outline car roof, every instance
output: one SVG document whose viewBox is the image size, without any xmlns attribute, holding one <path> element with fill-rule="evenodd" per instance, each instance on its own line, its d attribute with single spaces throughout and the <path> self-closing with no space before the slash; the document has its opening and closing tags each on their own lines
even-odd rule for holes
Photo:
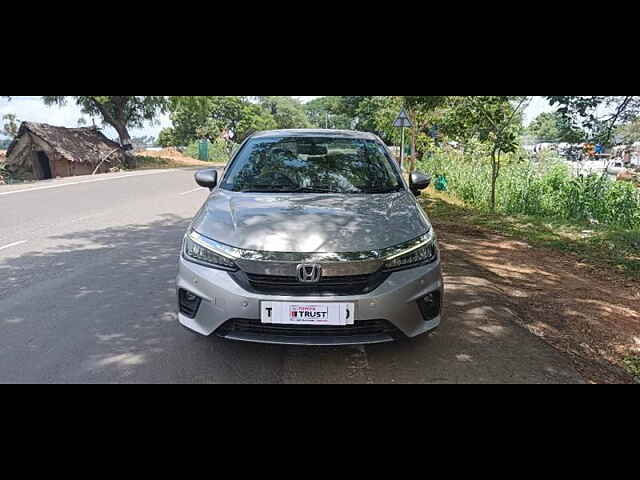
<svg viewBox="0 0 640 480">
<path fill-rule="evenodd" d="M 318 137 L 337 138 L 374 140 L 378 138 L 374 134 L 366 132 L 347 130 L 319 129 L 289 129 L 285 130 L 275 130 L 258 132 L 252 135 L 251 138 L 295 137 Z"/>
</svg>

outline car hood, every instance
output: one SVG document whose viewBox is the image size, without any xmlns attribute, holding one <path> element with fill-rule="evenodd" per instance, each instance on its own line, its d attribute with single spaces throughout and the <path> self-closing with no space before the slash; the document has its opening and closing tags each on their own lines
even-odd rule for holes
<svg viewBox="0 0 640 480">
<path fill-rule="evenodd" d="M 263 194 L 240 193 L 216 190 L 209 198 L 194 220 L 192 226 L 200 234 L 230 246 L 251 250 L 275 252 L 316 253 L 339 253 L 368 251 L 394 246 L 416 238 L 425 233 L 431 228 L 427 217 L 409 192 L 358 195 L 348 194 Z"/>
</svg>

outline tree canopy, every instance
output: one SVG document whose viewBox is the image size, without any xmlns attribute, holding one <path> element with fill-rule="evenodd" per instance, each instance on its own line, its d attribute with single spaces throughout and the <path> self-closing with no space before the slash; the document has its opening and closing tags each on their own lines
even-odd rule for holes
<svg viewBox="0 0 640 480">
<path fill-rule="evenodd" d="M 345 114 L 339 112 L 340 97 L 334 96 L 322 96 L 306 103 L 304 107 L 307 116 L 312 127 L 317 128 L 348 129 L 352 129 L 352 118 Z"/>
<path fill-rule="evenodd" d="M 260 106 L 250 102 L 249 97 L 237 96 L 174 96 L 169 99 L 169 108 L 172 127 L 164 130 L 160 133 L 158 141 L 162 146 L 169 146 L 186 145 L 196 140 L 205 139 L 212 141 L 220 137 L 225 130 L 233 132 L 235 141 L 241 141 L 254 131 L 276 128 L 275 121 Z"/>
<path fill-rule="evenodd" d="M 536 143 L 545 142 L 549 142 L 553 143 L 557 142 L 580 143 L 586 140 L 584 131 L 572 125 L 562 113 L 557 112 L 544 112 L 539 115 L 533 121 L 526 129 L 526 133 L 534 139 Z"/>
<path fill-rule="evenodd" d="M 20 122 L 15 114 L 6 114 L 2 116 L 3 123 L 3 127 L 1 131 L 0 129 L 0 134 L 5 135 L 12 139 L 16 137 L 18 133 Z"/>
<path fill-rule="evenodd" d="M 275 129 L 306 128 L 313 126 L 305 113 L 304 106 L 297 100 L 291 97 L 266 96 L 262 97 L 236 96 L 177 96 L 169 98 L 169 108 L 172 127 L 161 132 L 159 139 L 160 145 L 185 145 L 199 139 L 215 140 L 226 132 L 230 132 L 235 142 L 242 142 L 247 136 L 256 131 Z"/>
<path fill-rule="evenodd" d="M 306 114 L 303 104 L 298 100 L 289 96 L 261 96 L 256 98 L 261 107 L 272 116 L 277 129 L 311 128 L 311 124 Z"/>
<path fill-rule="evenodd" d="M 640 96 L 548 96 L 547 98 L 551 105 L 558 106 L 558 111 L 567 122 L 571 129 L 584 131 L 586 139 L 609 147 L 614 143 L 616 130 L 622 125 L 632 122 L 640 115 Z"/>
</svg>

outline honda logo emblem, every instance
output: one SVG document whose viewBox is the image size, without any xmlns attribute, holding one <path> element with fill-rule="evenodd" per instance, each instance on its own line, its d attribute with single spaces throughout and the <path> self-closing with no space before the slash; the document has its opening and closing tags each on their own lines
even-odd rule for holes
<svg viewBox="0 0 640 480">
<path fill-rule="evenodd" d="M 299 282 L 306 283 L 315 283 L 319 282 L 322 274 L 322 270 L 320 265 L 316 264 L 301 264 L 297 266 L 297 278 Z"/>
</svg>

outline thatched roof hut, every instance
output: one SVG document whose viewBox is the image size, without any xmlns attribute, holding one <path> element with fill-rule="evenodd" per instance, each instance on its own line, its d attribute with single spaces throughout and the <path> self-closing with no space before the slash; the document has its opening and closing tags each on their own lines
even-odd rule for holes
<svg viewBox="0 0 640 480">
<path fill-rule="evenodd" d="M 7 151 L 6 168 L 21 178 L 42 179 L 91 174 L 95 171 L 102 173 L 125 161 L 125 153 L 117 142 L 110 140 L 95 127 L 81 128 L 68 128 L 28 122 L 23 122 L 16 137 Z"/>
</svg>

